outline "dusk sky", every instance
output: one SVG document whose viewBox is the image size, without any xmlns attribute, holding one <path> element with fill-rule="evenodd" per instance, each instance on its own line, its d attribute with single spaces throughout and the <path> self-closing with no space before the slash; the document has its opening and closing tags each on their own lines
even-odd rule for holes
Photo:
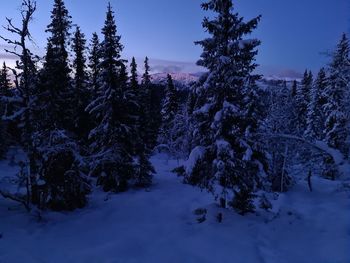
<svg viewBox="0 0 350 263">
<path fill-rule="evenodd" d="M 264 17 L 254 35 L 262 41 L 257 60 L 260 65 L 260 72 L 268 75 L 272 74 L 293 75 L 292 71 L 301 73 L 306 67 L 316 71 L 330 59 L 324 53 L 331 51 L 339 40 L 342 33 L 350 31 L 350 0 L 343 0 L 235 0 L 235 10 L 248 19 L 260 14 Z M 201 52 L 201 48 L 193 44 L 193 42 L 204 38 L 205 34 L 201 26 L 202 18 L 207 14 L 200 9 L 201 0 L 110 0 L 115 12 L 118 29 L 122 37 L 122 42 L 125 46 L 124 57 L 128 58 L 134 56 L 140 59 L 147 55 L 151 58 L 153 68 L 159 71 L 200 71 L 194 65 Z M 89 40 L 93 31 L 100 32 L 104 22 L 107 0 L 65 0 L 66 4 L 74 23 L 79 25 Z M 52 8 L 53 0 L 38 0 L 38 7 L 32 27 L 32 33 L 38 46 L 34 51 L 43 56 L 47 35 L 44 31 L 50 20 L 50 12 Z M 1 5 L 0 14 L 0 24 L 6 25 L 5 16 L 12 17 L 18 22 L 20 0 L 11 0 Z M 3 42 L 0 42 L 0 61 L 4 59 Z M 6 34 L 2 28 L 0 34 Z"/>
</svg>

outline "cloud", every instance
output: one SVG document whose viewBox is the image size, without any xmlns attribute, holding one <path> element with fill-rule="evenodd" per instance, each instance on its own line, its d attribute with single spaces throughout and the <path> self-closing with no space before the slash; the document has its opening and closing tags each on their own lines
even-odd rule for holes
<svg viewBox="0 0 350 263">
<path fill-rule="evenodd" d="M 152 66 L 152 70 L 157 72 L 164 73 L 178 73 L 182 72 L 184 68 L 183 66 L 173 65 L 154 65 L 156 66 Z"/>
<path fill-rule="evenodd" d="M 260 74 L 261 74 L 267 77 L 274 76 L 274 77 L 285 78 L 298 79 L 303 77 L 303 73 L 293 69 L 275 66 L 272 66 L 262 65 L 257 69 L 257 73 Z"/>
<path fill-rule="evenodd" d="M 298 78 L 302 78 L 303 76 L 304 75 L 300 72 L 294 71 L 296 70 L 288 69 L 284 69 L 277 73 L 282 77 L 286 77 L 298 79 Z"/>
<path fill-rule="evenodd" d="M 201 67 L 197 66 L 195 62 L 189 62 L 175 61 L 158 59 L 150 58 L 149 61 L 152 73 L 194 73 L 201 72 L 205 71 L 205 69 Z M 137 62 L 139 66 L 139 70 L 141 73 L 144 69 L 143 67 L 144 59 L 142 58 L 136 58 Z"/>
<path fill-rule="evenodd" d="M 14 60 L 18 59 L 18 57 L 12 54 L 8 53 L 4 52 L 6 53 L 0 53 L 0 60 Z"/>
<path fill-rule="evenodd" d="M 12 50 L 13 48 L 13 46 L 6 44 L 0 44 L 0 61 L 4 61 L 15 60 L 18 58 L 15 55 L 5 52 L 5 49 Z"/>
<path fill-rule="evenodd" d="M 0 44 L 0 50 L 3 49 L 9 49 L 13 48 L 13 46 L 8 44 Z"/>
</svg>

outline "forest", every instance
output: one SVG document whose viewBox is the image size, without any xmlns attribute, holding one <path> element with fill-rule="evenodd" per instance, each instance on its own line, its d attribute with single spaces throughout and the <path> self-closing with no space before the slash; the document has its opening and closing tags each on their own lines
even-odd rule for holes
<svg viewBox="0 0 350 263">
<path fill-rule="evenodd" d="M 322 224 L 343 224 L 340 232 L 345 234 L 332 246 L 339 246 L 327 258 L 320 251 L 313 261 L 303 256 L 281 260 L 262 249 L 262 260 L 242 259 L 234 262 L 332 262 L 348 262 L 350 256 L 345 247 L 350 244 L 349 210 L 350 186 L 350 39 L 345 32 L 329 55 L 329 62 L 317 72 L 307 69 L 301 79 L 268 79 L 256 73 L 260 40 L 251 37 L 261 20 L 261 15 L 249 20 L 238 15 L 231 0 L 208 0 L 200 7 L 214 15 L 203 18 L 202 25 L 208 37 L 193 43 L 203 50 L 196 64 L 205 68 L 196 81 L 180 85 L 170 73 L 160 82 L 155 82 L 152 76 L 149 58 L 145 56 L 143 65 L 137 65 L 135 57 L 129 61 L 121 55 L 124 48 L 113 6 L 109 3 L 101 32 L 88 37 L 70 15 L 63 0 L 54 0 L 49 23 L 45 31 L 48 35 L 44 57 L 30 50 L 33 42 L 31 27 L 38 6 L 35 0 L 22 0 L 20 12 L 23 21 L 16 25 L 9 16 L 4 29 L 13 37 L 0 33 L 0 40 L 7 44 L 6 52 L 17 57 L 16 67 L 9 67 L 4 61 L 0 73 L 0 196 L 0 245 L 11 249 L 16 245 L 10 241 L 6 247 L 6 228 L 13 228 L 9 220 L 1 228 L 1 217 L 30 218 L 32 224 L 48 223 L 55 218 L 74 216 L 101 209 L 96 202 L 96 197 L 122 205 L 121 209 L 111 206 L 103 209 L 119 214 L 130 213 L 130 229 L 143 222 L 143 214 L 147 217 L 147 208 L 168 194 L 175 197 L 161 210 L 166 214 L 168 207 L 176 207 L 178 199 L 192 208 L 185 213 L 193 225 L 206 225 L 213 230 L 226 223 L 234 225 L 237 220 L 247 222 L 262 217 L 266 224 L 280 218 L 298 216 L 298 213 L 277 208 L 284 199 L 295 195 L 296 208 L 313 197 L 316 203 L 324 199 L 337 201 L 343 210 L 333 210 L 324 220 L 334 217 L 334 221 Z M 188 254 L 171 261 L 165 255 L 161 258 L 145 258 L 146 262 L 231 262 L 228 251 L 223 251 L 221 260 L 201 259 Z M 40 259 L 30 258 L 28 262 L 140 262 L 121 257 L 121 261 L 79 260 L 62 255 L 51 261 L 34 261 Z M 23 262 L 24 257 L 14 260 L 0 248 L 0 263 Z M 321 247 L 326 247 L 333 241 L 331 232 Z M 161 181 L 160 169 L 173 181 Z M 95 225 L 91 223 L 86 228 L 103 228 L 103 221 Z M 162 195 L 151 198 L 146 195 L 162 190 Z M 161 225 L 167 223 L 157 219 L 150 219 Z M 161 182 L 169 187 L 169 191 L 161 188 Z M 193 192 L 198 200 L 191 203 Z M 334 209 L 333 203 L 327 203 L 330 209 Z M 188 198 L 180 191 L 188 191 Z M 319 239 L 316 233 L 311 240 Z M 120 231 L 121 238 L 127 235 Z"/>
</svg>

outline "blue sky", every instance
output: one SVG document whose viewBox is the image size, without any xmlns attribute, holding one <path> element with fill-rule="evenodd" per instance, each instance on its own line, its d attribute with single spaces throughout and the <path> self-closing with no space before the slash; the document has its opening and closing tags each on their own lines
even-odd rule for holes
<svg viewBox="0 0 350 263">
<path fill-rule="evenodd" d="M 293 71 L 302 72 L 306 67 L 315 70 L 326 64 L 329 58 L 323 54 L 333 49 L 343 32 L 350 31 L 350 0 L 235 0 L 235 10 L 247 19 L 252 18 L 260 13 L 263 17 L 258 29 L 254 35 L 262 41 L 257 60 L 261 66 L 260 71 L 267 74 L 293 74 Z M 146 55 L 153 59 L 153 66 L 161 70 L 161 66 L 178 65 L 174 70 L 193 71 L 199 70 L 193 66 L 201 52 L 201 48 L 192 44 L 196 40 L 200 40 L 206 36 L 201 26 L 201 22 L 205 13 L 200 8 L 201 0 L 110 0 L 115 11 L 119 33 L 122 35 L 122 41 L 125 46 L 124 55 L 127 58 L 134 56 L 141 59 Z M 74 23 L 79 24 L 89 39 L 93 31 L 100 32 L 104 22 L 107 0 L 65 0 Z M 53 0 L 37 0 L 38 7 L 32 27 L 32 32 L 38 46 L 34 51 L 43 55 L 47 35 L 43 32 L 49 23 Z M 0 6 L 0 24 L 5 25 L 5 16 L 13 17 L 16 21 L 19 17 L 18 10 L 21 0 L 12 0 Z M 4 30 L 0 29 L 0 33 L 4 35 Z M 0 61 L 3 53 L 0 49 Z"/>
</svg>

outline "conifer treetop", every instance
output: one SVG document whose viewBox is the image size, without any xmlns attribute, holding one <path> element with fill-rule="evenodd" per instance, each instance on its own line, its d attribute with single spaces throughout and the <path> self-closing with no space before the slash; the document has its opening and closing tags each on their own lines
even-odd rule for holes
<svg viewBox="0 0 350 263">
<path fill-rule="evenodd" d="M 138 80 L 137 65 L 136 61 L 134 57 L 132 57 L 132 60 L 130 66 L 130 70 L 131 74 L 130 81 L 131 87 L 135 89 L 138 85 Z"/>
<path fill-rule="evenodd" d="M 102 30 L 102 32 L 104 36 L 104 40 L 102 44 L 104 47 L 105 52 L 104 53 L 105 58 L 108 57 L 113 57 L 117 59 L 119 59 L 121 55 L 121 51 L 123 50 L 123 46 L 120 42 L 121 36 L 117 35 L 117 28 L 114 15 L 114 12 L 110 3 L 109 2 L 107 9 L 105 24 Z"/>
<path fill-rule="evenodd" d="M 207 68 L 211 71 L 217 70 L 217 65 L 224 64 L 233 68 L 237 76 L 245 76 L 253 71 L 258 65 L 252 62 L 257 53 L 256 48 L 260 43 L 260 41 L 256 39 L 243 39 L 244 36 L 251 33 L 257 26 L 261 18 L 261 15 L 247 22 L 244 22 L 242 17 L 233 12 L 233 5 L 231 0 L 212 0 L 202 4 L 202 8 L 207 11 L 213 11 L 218 15 L 212 20 L 207 17 L 204 18 L 202 25 L 211 36 L 201 41 L 194 42 L 195 44 L 203 46 L 203 52 L 201 55 L 201 59 L 196 63 L 199 65 Z"/>
<path fill-rule="evenodd" d="M 150 70 L 149 61 L 148 57 L 146 57 L 144 63 L 145 72 L 144 73 L 142 79 L 142 84 L 146 86 L 149 86 L 151 83 Z"/>
<path fill-rule="evenodd" d="M 56 47 L 63 49 L 69 41 L 70 35 L 69 31 L 72 25 L 71 18 L 72 18 L 69 14 L 67 9 L 66 8 L 63 0 L 55 0 L 53 9 L 51 13 L 51 22 L 47 27 L 46 32 L 50 32 L 51 36 L 49 37 L 49 41 L 52 42 L 53 46 Z"/>
</svg>

